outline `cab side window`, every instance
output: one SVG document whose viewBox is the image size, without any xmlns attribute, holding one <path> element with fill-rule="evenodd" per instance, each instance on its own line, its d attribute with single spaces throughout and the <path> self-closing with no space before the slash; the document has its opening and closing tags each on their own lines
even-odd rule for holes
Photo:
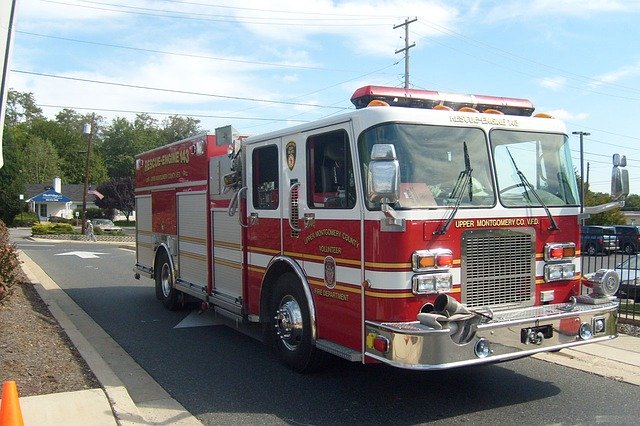
<svg viewBox="0 0 640 426">
<path fill-rule="evenodd" d="M 349 209 L 354 207 L 356 198 L 352 159 L 348 135 L 344 129 L 312 136 L 307 139 L 307 157 L 308 205 L 313 208 L 340 209 Z"/>
<path fill-rule="evenodd" d="M 253 205 L 255 209 L 274 210 L 278 208 L 279 200 L 278 192 L 279 190 L 279 179 L 278 174 L 279 170 L 278 161 L 278 150 L 276 146 L 268 146 L 255 149 L 252 154 L 252 162 L 253 166 L 252 173 Z"/>
</svg>

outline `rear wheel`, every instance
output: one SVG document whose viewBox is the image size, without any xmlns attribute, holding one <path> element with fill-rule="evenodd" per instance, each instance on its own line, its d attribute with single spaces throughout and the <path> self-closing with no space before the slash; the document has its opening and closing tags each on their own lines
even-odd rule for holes
<svg viewBox="0 0 640 426">
<path fill-rule="evenodd" d="M 160 299 L 167 310 L 177 310 L 179 307 L 179 292 L 173 287 L 174 279 L 174 273 L 167 253 L 163 251 L 159 256 L 157 261 L 155 271 L 155 287 L 156 297 Z"/>
<path fill-rule="evenodd" d="M 635 247 L 630 243 L 626 243 L 623 249 L 625 254 L 631 255 L 631 254 L 635 253 Z"/>
<path fill-rule="evenodd" d="M 320 366 L 325 354 L 314 346 L 312 340 L 312 328 L 308 303 L 299 281 L 293 273 L 286 273 L 278 279 L 270 302 L 271 328 L 272 340 L 279 358 L 288 366 L 297 372 L 302 373 L 314 371 Z"/>
<path fill-rule="evenodd" d="M 587 253 L 589 256 L 593 256 L 597 254 L 597 251 L 595 245 L 591 244 L 588 244 L 587 249 Z"/>
</svg>

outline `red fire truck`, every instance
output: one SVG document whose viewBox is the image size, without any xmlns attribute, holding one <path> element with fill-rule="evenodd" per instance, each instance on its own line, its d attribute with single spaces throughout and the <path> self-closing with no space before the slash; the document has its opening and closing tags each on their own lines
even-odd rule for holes
<svg viewBox="0 0 640 426">
<path fill-rule="evenodd" d="M 136 159 L 137 262 L 135 266 L 136 278 L 144 275 L 155 280 L 156 295 L 168 309 L 176 309 L 188 298 L 194 298 L 237 322 L 262 323 L 280 358 L 295 371 L 315 369 L 327 353 L 360 363 L 381 362 L 397 367 L 420 370 L 439 369 L 502 361 L 616 337 L 618 277 L 614 271 L 601 270 L 586 282 L 580 271 L 580 199 L 564 124 L 544 114 L 532 115 L 534 108 L 529 100 L 369 86 L 354 91 L 355 111 L 260 136 L 242 137 L 229 126 L 140 154 Z M 623 162 L 615 155 L 612 184 L 614 198 L 623 198 L 628 179 Z M 593 290 L 582 295 L 582 283 Z"/>
</svg>

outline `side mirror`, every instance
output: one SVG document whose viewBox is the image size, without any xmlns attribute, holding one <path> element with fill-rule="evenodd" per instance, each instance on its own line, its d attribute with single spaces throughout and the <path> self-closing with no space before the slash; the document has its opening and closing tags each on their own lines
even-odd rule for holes
<svg viewBox="0 0 640 426">
<path fill-rule="evenodd" d="M 613 154 L 612 162 L 614 167 L 620 166 L 621 167 L 626 167 L 627 163 L 626 158 L 626 156 L 620 156 L 622 155 L 615 153 L 617 154 Z"/>
<path fill-rule="evenodd" d="M 628 170 L 620 168 L 626 166 L 626 156 L 621 156 L 618 154 L 613 154 L 613 166 L 611 180 L 611 196 L 614 201 L 617 201 L 625 198 L 629 193 L 629 179 Z"/>
<path fill-rule="evenodd" d="M 368 170 L 368 201 L 375 203 L 379 202 L 394 203 L 399 199 L 399 164 L 396 157 L 395 148 L 392 144 L 375 144 L 372 149 Z"/>
</svg>

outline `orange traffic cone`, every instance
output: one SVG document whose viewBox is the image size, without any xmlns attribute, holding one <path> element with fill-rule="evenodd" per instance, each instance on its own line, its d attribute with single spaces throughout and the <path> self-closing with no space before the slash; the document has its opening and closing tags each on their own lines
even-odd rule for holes
<svg viewBox="0 0 640 426">
<path fill-rule="evenodd" d="M 19 401 L 17 386 L 15 381 L 5 381 L 2 386 L 2 398 L 0 404 L 0 426 L 24 426 Z"/>
</svg>

